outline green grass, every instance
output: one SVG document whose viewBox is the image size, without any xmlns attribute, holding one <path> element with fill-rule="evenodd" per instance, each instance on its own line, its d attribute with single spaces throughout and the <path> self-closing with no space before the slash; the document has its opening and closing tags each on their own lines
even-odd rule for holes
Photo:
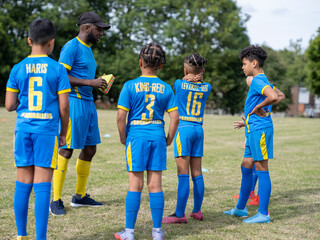
<svg viewBox="0 0 320 240">
<path fill-rule="evenodd" d="M 244 225 L 239 218 L 223 215 L 223 211 L 232 208 L 236 205 L 236 200 L 231 197 L 239 192 L 241 175 L 240 170 L 240 164 L 242 160 L 244 135 L 243 129 L 238 131 L 232 128 L 232 123 L 241 117 L 221 116 L 206 116 L 205 117 L 205 152 L 202 165 L 210 172 L 204 173 L 206 190 L 202 210 L 204 217 L 204 222 L 199 222 L 188 218 L 188 224 L 182 225 L 164 225 L 163 229 L 167 232 L 166 239 L 320 239 L 320 119 L 294 118 L 274 118 L 275 133 L 274 138 L 274 159 L 270 160 L 269 166 L 272 183 L 272 194 L 270 204 L 271 223 L 259 225 Z M 125 200 L 128 183 L 125 163 L 124 146 L 120 145 L 116 124 L 116 111 L 98 111 L 102 142 L 98 147 L 97 154 L 94 158 L 88 183 L 87 191 L 96 199 L 104 202 L 106 206 L 99 208 L 71 208 L 69 204 L 74 193 L 76 181 L 75 164 L 79 151 L 75 151 L 70 161 L 62 198 L 65 203 L 67 215 L 60 217 L 49 215 L 48 239 L 112 239 L 115 232 L 123 229 L 125 225 Z M 16 113 L 7 113 L 4 108 L 0 108 L 0 119 L 7 119 L 0 122 L 0 173 L 0 239 L 10 239 L 16 235 L 16 231 L 13 208 L 13 200 L 16 171 L 14 164 L 13 145 L 13 137 Z M 177 183 L 176 170 L 172 145 L 168 150 L 168 170 L 163 172 L 163 188 L 166 201 L 164 215 L 172 214 L 175 208 Z M 144 189 L 136 227 L 135 239 L 151 239 L 152 222 L 149 205 L 149 197 L 146 189 Z M 34 211 L 34 196 L 32 192 L 30 202 L 28 222 L 28 233 L 35 240 Z M 192 210 L 193 201 L 191 192 L 186 213 Z M 248 206 L 249 216 L 255 215 L 257 207 Z M 103 138 L 106 133 L 111 134 L 111 138 Z"/>
</svg>

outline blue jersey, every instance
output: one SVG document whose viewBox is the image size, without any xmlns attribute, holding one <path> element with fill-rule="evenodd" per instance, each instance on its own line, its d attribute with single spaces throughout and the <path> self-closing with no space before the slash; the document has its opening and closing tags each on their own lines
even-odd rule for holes
<svg viewBox="0 0 320 240">
<path fill-rule="evenodd" d="M 163 116 L 165 111 L 170 112 L 177 109 L 174 93 L 170 85 L 164 82 L 156 76 L 141 76 L 133 80 L 127 81 L 124 85 L 121 91 L 118 102 L 118 108 L 129 112 L 126 131 L 128 137 L 141 138 L 148 140 L 157 140 L 165 137 Z"/>
<path fill-rule="evenodd" d="M 244 112 L 245 116 L 245 133 L 247 134 L 253 131 L 273 126 L 272 120 L 271 117 L 271 112 L 272 106 L 270 105 L 262 108 L 267 112 L 267 117 L 259 117 L 257 114 L 249 115 L 254 108 L 256 106 L 265 100 L 266 96 L 263 95 L 264 90 L 268 87 L 274 88 L 275 87 L 271 84 L 269 82 L 265 75 L 262 73 L 254 77 L 251 84 L 247 97 L 245 104 Z"/>
<path fill-rule="evenodd" d="M 203 118 L 205 107 L 206 101 L 210 93 L 211 89 L 211 85 L 208 83 L 192 83 L 185 80 L 179 80 L 181 79 L 175 81 L 174 88 L 176 95 L 176 99 L 178 107 L 179 115 L 180 120 L 179 125 L 192 124 L 203 124 Z"/>
<path fill-rule="evenodd" d="M 59 61 L 61 63 L 69 70 L 69 75 L 80 79 L 95 79 L 96 69 L 97 65 L 90 46 L 82 41 L 77 37 L 76 37 L 65 44 L 61 51 Z M 89 86 L 72 86 L 71 89 L 70 97 L 79 98 L 87 100 L 93 100 L 93 96 L 92 92 L 93 88 Z"/>
<path fill-rule="evenodd" d="M 7 91 L 18 92 L 18 98 L 20 103 L 16 111 L 17 112 L 16 131 L 53 135 L 58 135 L 59 127 L 59 107 L 58 94 L 70 92 L 70 85 L 66 69 L 60 64 L 46 55 L 30 55 L 19 63 L 14 66 L 10 74 L 7 84 Z"/>
</svg>

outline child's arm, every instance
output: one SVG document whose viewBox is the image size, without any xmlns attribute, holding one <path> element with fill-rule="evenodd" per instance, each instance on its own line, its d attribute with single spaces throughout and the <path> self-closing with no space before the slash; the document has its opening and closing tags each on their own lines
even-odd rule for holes
<svg viewBox="0 0 320 240">
<path fill-rule="evenodd" d="M 284 100 L 285 98 L 285 94 L 281 91 L 279 89 L 275 88 L 274 90 L 278 96 L 278 100 L 274 103 L 272 104 L 277 104 Z"/>
<path fill-rule="evenodd" d="M 66 141 L 66 136 L 68 127 L 70 110 L 69 106 L 68 93 L 63 93 L 58 95 L 59 103 L 59 108 L 61 123 L 61 127 L 59 137 L 59 147 L 61 147 L 65 145 Z"/>
<path fill-rule="evenodd" d="M 6 94 L 5 102 L 5 106 L 8 112 L 16 110 L 18 106 L 20 103 L 18 99 L 18 92 L 13 92 L 7 91 Z"/>
<path fill-rule="evenodd" d="M 203 73 L 201 73 L 196 75 L 192 74 L 188 74 L 184 76 L 182 80 L 185 80 L 189 82 L 203 82 Z"/>
<path fill-rule="evenodd" d="M 167 138 L 166 136 L 166 141 L 168 147 L 172 142 L 174 138 L 179 122 L 179 117 L 178 110 L 174 110 L 174 111 L 169 112 L 170 123 Z"/>
<path fill-rule="evenodd" d="M 120 142 L 124 145 L 126 144 L 126 125 L 127 111 L 126 111 L 122 109 L 118 109 L 117 118 L 117 124 L 120 138 Z"/>
<path fill-rule="evenodd" d="M 261 117 L 265 117 L 266 115 L 266 113 L 262 108 L 266 106 L 271 105 L 278 101 L 279 98 L 277 94 L 271 87 L 268 87 L 263 91 L 263 95 L 266 96 L 265 100 L 256 106 L 249 115 L 255 114 Z"/>
</svg>

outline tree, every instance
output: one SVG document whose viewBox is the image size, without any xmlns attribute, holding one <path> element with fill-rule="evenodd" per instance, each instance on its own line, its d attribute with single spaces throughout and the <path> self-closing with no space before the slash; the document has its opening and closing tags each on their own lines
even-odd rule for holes
<svg viewBox="0 0 320 240">
<path fill-rule="evenodd" d="M 2 63 L 1 76 L 1 88 L 3 92 L 9 72 L 13 65 L 29 54 L 30 50 L 26 43 L 28 24 L 35 18 L 41 16 L 50 19 L 54 24 L 57 31 L 55 48 L 52 57 L 58 61 L 61 48 L 64 44 L 78 33 L 78 29 L 75 25 L 78 16 L 85 11 L 96 11 L 103 19 L 112 25 L 111 30 L 104 33 L 108 36 L 102 38 L 99 44 L 92 47 L 97 61 L 97 75 L 104 73 L 112 73 L 116 76 L 116 80 L 108 96 L 117 101 L 121 88 L 125 81 L 136 77 L 140 74 L 138 64 L 138 53 L 143 44 L 150 42 L 157 42 L 164 46 L 167 56 L 167 64 L 159 73 L 159 77 L 172 84 L 177 79 L 183 77 L 183 59 L 188 55 L 197 52 L 208 59 L 208 64 L 206 68 L 205 80 L 213 85 L 213 93 L 210 98 L 216 101 L 217 107 L 221 108 L 232 114 L 242 111 L 246 89 L 243 75 L 241 69 L 241 62 L 238 58 L 238 54 L 241 49 L 249 45 L 249 41 L 244 24 L 249 18 L 242 18 L 241 11 L 233 0 L 214 0 L 202 1 L 180 0 L 165 0 L 153 1 L 149 0 L 129 1 L 124 0 L 112 1 L 95 0 L 91 1 L 85 0 L 74 1 L 70 0 L 44 1 L 37 1 L 33 0 L 19 1 L 6 0 L 1 2 L 0 21 Z"/>
<path fill-rule="evenodd" d="M 241 49 L 249 45 L 249 42 L 244 25 L 247 20 L 240 17 L 240 10 L 232 0 L 214 0 L 202 1 L 180 0 L 170 0 L 152 1 L 148 0 L 132 1 L 120 0 L 113 4 L 114 11 L 112 12 L 114 23 L 118 31 L 122 49 L 130 49 L 128 54 L 137 54 L 140 47 L 150 41 L 159 43 L 164 46 L 167 54 L 167 64 L 158 76 L 172 84 L 177 79 L 182 78 L 183 74 L 183 60 L 187 55 L 197 52 L 208 59 L 208 64 L 206 68 L 205 81 L 210 82 L 213 86 L 213 93 L 210 99 L 215 99 L 219 107 L 224 109 L 233 114 L 242 110 L 245 85 L 241 69 L 241 63 L 238 58 L 238 54 Z M 119 70 L 120 78 L 126 79 L 126 72 Z"/>
<path fill-rule="evenodd" d="M 307 80 L 307 83 L 311 91 L 317 95 L 320 96 L 320 27 L 318 30 L 318 35 L 313 39 L 311 41 L 306 53 L 309 60 L 309 62 L 308 66 L 309 72 Z"/>
<path fill-rule="evenodd" d="M 11 0 L 7 1 L 0 1 L 0 64 L 1 65 L 0 72 L 0 96 L 4 96 L 6 85 L 11 69 L 14 65 L 20 61 L 30 53 L 29 47 L 27 43 L 27 34 L 29 22 L 35 18 L 41 11 L 43 4 L 41 1 L 34 0 L 16 1 Z"/>
</svg>

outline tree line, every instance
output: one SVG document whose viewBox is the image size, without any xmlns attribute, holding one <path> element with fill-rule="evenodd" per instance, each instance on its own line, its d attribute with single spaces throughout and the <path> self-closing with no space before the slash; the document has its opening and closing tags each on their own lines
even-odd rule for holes
<svg viewBox="0 0 320 240">
<path fill-rule="evenodd" d="M 57 31 L 54 50 L 51 56 L 54 60 L 58 60 L 61 49 L 66 42 L 77 35 L 79 30 L 76 25 L 78 16 L 85 11 L 95 11 L 106 22 L 113 26 L 110 30 L 105 32 L 99 43 L 92 47 L 97 64 L 97 76 L 111 73 L 115 75 L 116 81 L 107 96 L 111 102 L 116 103 L 121 89 L 125 81 L 135 78 L 141 73 L 138 64 L 138 52 L 143 45 L 149 42 L 155 42 L 163 45 L 167 56 L 167 63 L 159 73 L 159 77 L 172 85 L 175 80 L 183 77 L 183 61 L 186 56 L 196 52 L 208 59 L 204 81 L 211 83 L 213 89 L 209 99 L 215 107 L 222 109 L 227 113 L 233 114 L 242 112 L 247 90 L 245 82 L 245 77 L 241 69 L 242 64 L 238 56 L 241 49 L 250 45 L 250 41 L 246 29 L 246 23 L 250 17 L 242 12 L 233 0 L 212 0 L 202 1 L 180 0 L 137 0 L 133 1 L 119 0 L 115 1 L 95 0 L 64 0 L 48 1 L 26 0 L 5 0 L 0 2 L 0 64 L 0 103 L 4 102 L 5 87 L 11 68 L 30 53 L 30 49 L 27 44 L 28 26 L 31 21 L 38 17 L 48 18 L 53 22 Z M 301 48 L 300 40 L 293 42 L 284 50 L 276 51 L 267 46 L 263 46 L 268 52 L 268 57 L 264 70 L 271 83 L 286 93 L 288 99 L 275 110 L 285 110 L 290 102 L 290 87 L 297 84 L 308 86 L 320 96 L 320 75 L 319 70 L 320 46 L 320 36 L 310 42 L 310 47 L 305 53 Z M 95 96 L 101 93 L 94 91 Z"/>
</svg>

